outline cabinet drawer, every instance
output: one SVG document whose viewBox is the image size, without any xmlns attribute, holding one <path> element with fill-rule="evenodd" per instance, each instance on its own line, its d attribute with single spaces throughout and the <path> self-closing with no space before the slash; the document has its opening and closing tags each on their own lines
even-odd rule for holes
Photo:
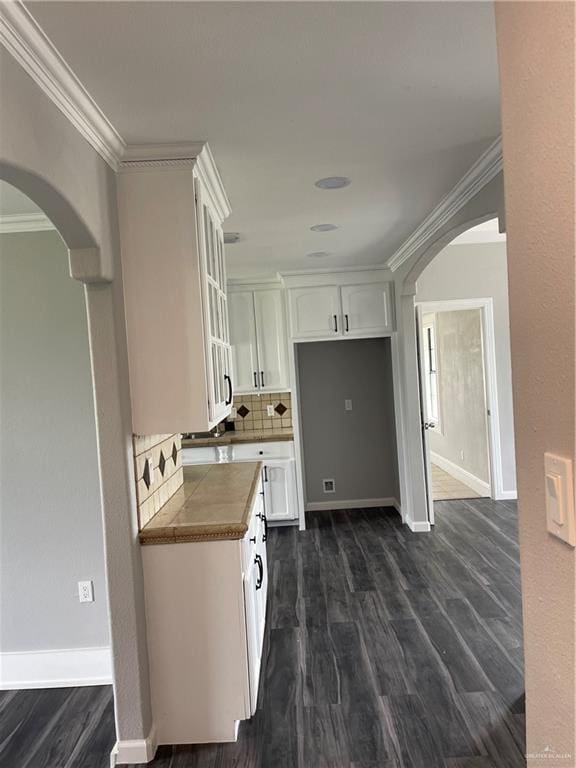
<svg viewBox="0 0 576 768">
<path fill-rule="evenodd" d="M 236 444 L 231 445 L 232 452 L 231 461 L 265 460 L 267 458 L 294 458 L 294 445 L 293 441 L 279 441 L 279 442 Z"/>
</svg>

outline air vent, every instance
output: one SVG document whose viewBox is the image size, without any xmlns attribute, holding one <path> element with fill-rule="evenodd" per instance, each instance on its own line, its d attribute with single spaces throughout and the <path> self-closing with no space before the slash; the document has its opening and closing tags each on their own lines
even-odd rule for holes
<svg viewBox="0 0 576 768">
<path fill-rule="evenodd" d="M 322 483 L 323 485 L 323 492 L 326 493 L 335 493 L 335 480 L 333 479 L 323 479 Z"/>
</svg>

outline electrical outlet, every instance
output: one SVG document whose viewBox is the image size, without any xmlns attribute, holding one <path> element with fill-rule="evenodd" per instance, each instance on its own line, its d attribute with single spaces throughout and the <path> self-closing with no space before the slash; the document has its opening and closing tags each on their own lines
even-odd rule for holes
<svg viewBox="0 0 576 768">
<path fill-rule="evenodd" d="M 350 399 L 345 399 L 345 411 L 352 411 L 352 400 Z"/>
<path fill-rule="evenodd" d="M 94 602 L 93 582 L 89 580 L 87 581 L 78 581 L 78 592 L 79 602 Z"/>
<path fill-rule="evenodd" d="M 274 416 L 274 406 L 272 405 L 267 405 L 267 416 L 272 417 Z"/>
<path fill-rule="evenodd" d="M 333 479 L 324 479 L 322 480 L 323 488 L 323 492 L 326 493 L 335 493 L 335 480 Z"/>
<path fill-rule="evenodd" d="M 464 451 L 465 450 L 461 450 L 460 453 L 460 457 L 461 461 L 464 461 L 465 456 Z"/>
</svg>

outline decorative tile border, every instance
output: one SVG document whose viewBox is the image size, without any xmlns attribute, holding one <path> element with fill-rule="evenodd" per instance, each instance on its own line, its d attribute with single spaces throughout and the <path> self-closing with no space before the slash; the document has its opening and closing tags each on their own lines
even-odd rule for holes
<svg viewBox="0 0 576 768">
<path fill-rule="evenodd" d="M 167 435 L 133 436 L 133 444 L 139 526 L 140 531 L 158 511 L 177 491 L 183 485 L 183 476 L 181 450 L 181 434 Z"/>
<path fill-rule="evenodd" d="M 261 395 L 235 395 L 234 400 L 234 405 L 236 409 L 235 427 L 236 431 L 270 430 L 286 428 L 293 428 L 291 395 L 288 391 L 281 393 L 265 393 Z M 267 409 L 270 404 L 274 410 L 273 416 L 268 416 Z"/>
</svg>

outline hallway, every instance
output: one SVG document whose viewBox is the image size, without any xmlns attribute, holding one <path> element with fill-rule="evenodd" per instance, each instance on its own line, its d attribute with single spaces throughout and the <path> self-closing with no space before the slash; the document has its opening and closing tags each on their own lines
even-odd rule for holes
<svg viewBox="0 0 576 768">
<path fill-rule="evenodd" d="M 515 503 L 484 500 L 436 503 L 437 524 L 432 535 L 414 535 L 401 525 L 397 512 L 377 510 L 311 513 L 307 532 L 282 527 L 271 531 L 269 553 L 271 568 L 266 664 L 262 679 L 258 712 L 252 722 L 242 723 L 237 744 L 160 748 L 153 768 L 489 768 L 521 768 L 524 764 L 524 724 L 521 613 Z M 24 768 L 105 768 L 114 736 L 109 689 L 89 688 L 0 694 L 4 734 L 0 741 L 0 762 Z"/>
</svg>

